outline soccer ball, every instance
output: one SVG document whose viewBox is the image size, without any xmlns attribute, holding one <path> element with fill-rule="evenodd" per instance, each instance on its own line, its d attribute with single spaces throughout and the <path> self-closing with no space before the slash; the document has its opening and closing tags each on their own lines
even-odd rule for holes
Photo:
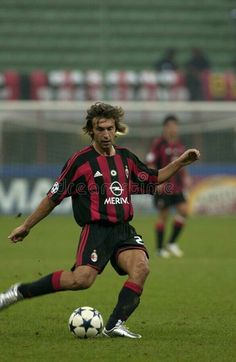
<svg viewBox="0 0 236 362">
<path fill-rule="evenodd" d="M 90 338 L 98 336 L 102 332 L 104 324 L 103 319 L 99 311 L 94 308 L 86 306 L 82 307 L 80 307 L 75 310 L 74 310 L 69 319 L 68 326 L 71 333 L 76 337 L 86 339 L 86 338 Z"/>
</svg>

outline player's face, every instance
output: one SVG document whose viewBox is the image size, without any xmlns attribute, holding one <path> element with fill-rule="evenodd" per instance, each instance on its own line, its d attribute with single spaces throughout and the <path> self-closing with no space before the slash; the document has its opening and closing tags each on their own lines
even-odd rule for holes
<svg viewBox="0 0 236 362">
<path fill-rule="evenodd" d="M 93 132 L 93 141 L 97 149 L 103 153 L 104 152 L 109 154 L 112 148 L 113 148 L 113 144 L 115 139 L 116 129 L 115 124 L 115 120 L 113 119 L 101 119 L 97 120 L 97 118 L 93 119 L 93 129 L 92 134 Z"/>
<path fill-rule="evenodd" d="M 174 140 L 178 138 L 179 129 L 178 124 L 174 121 L 169 121 L 164 127 L 164 136 L 168 138 L 168 139 L 172 139 Z"/>
</svg>

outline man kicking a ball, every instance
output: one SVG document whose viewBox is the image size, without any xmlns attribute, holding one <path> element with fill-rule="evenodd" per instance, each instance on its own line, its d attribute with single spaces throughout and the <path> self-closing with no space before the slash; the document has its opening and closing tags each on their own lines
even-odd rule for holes
<svg viewBox="0 0 236 362">
<path fill-rule="evenodd" d="M 148 254 L 141 236 L 136 231 L 129 223 L 133 216 L 133 209 L 131 201 L 131 194 L 149 193 L 153 194 L 157 185 L 163 183 L 183 167 L 197 160 L 200 156 L 199 150 L 193 149 L 186 150 L 182 155 L 165 167 L 159 170 L 149 169 L 131 152 L 125 148 L 115 146 L 115 138 L 117 133 L 125 133 L 126 128 L 122 121 L 124 112 L 122 108 L 102 103 L 97 103 L 88 108 L 84 130 L 91 138 L 91 145 L 75 153 L 66 163 L 60 175 L 34 212 L 21 225 L 11 232 L 9 239 L 14 243 L 20 242 L 29 234 L 30 230 L 51 212 L 65 197 L 71 197 L 75 221 L 82 227 L 75 263 L 71 271 L 59 270 L 30 283 L 17 283 L 5 292 L 0 294 L 0 310 L 22 300 L 65 290 L 80 290 L 89 288 L 94 282 L 98 274 L 102 272 L 109 260 L 116 272 L 121 275 L 127 275 L 127 278 L 119 294 L 117 303 L 109 318 L 103 333 L 107 337 L 119 336 L 139 339 L 141 335 L 130 331 L 125 327 L 125 322 L 138 306 L 145 282 L 149 272 L 148 261 Z"/>
</svg>

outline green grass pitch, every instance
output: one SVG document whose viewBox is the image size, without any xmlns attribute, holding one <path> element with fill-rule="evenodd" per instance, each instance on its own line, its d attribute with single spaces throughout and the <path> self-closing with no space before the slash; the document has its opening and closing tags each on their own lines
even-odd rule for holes
<svg viewBox="0 0 236 362">
<path fill-rule="evenodd" d="M 26 301 L 0 312 L 0 361 L 81 361 L 116 361 L 205 362 L 227 362 L 236 361 L 236 285 L 235 281 L 236 263 L 236 226 L 235 217 L 193 217 L 189 219 L 186 227 L 181 236 L 181 244 L 186 255 L 181 259 L 159 260 L 155 254 L 153 225 L 155 221 L 155 216 L 137 216 L 132 223 L 143 237 L 149 250 L 151 272 L 145 287 L 140 306 L 131 317 L 127 324 L 130 328 L 142 334 L 143 338 L 139 340 L 97 338 L 88 340 L 78 340 L 71 335 L 66 326 L 70 314 L 77 307 L 85 305 L 96 307 L 106 320 L 116 302 L 117 296 L 125 278 L 117 276 L 109 265 L 89 290 L 77 292 L 63 292 Z M 0 290 L 3 290 L 16 281 L 31 281 L 55 270 L 64 268 L 68 269 L 73 263 L 79 235 L 79 230 L 71 217 L 50 216 L 34 229 L 24 242 L 13 245 L 8 242 L 7 234 L 22 221 L 9 216 L 0 218 Z"/>
</svg>

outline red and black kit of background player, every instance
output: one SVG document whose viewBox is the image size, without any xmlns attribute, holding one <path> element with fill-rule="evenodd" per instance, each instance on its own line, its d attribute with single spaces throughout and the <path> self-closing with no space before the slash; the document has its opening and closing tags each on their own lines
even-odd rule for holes
<svg viewBox="0 0 236 362">
<path fill-rule="evenodd" d="M 177 243 L 177 239 L 185 223 L 188 213 L 187 201 L 185 194 L 185 189 L 190 185 L 190 178 L 185 169 L 182 169 L 170 178 L 168 182 L 159 186 L 157 191 L 154 196 L 154 204 L 158 211 L 158 218 L 155 226 L 156 234 L 156 243 L 158 255 L 162 257 L 167 258 L 173 255 L 179 257 L 184 254 Z M 163 125 L 163 134 L 154 140 L 146 159 L 148 166 L 153 168 L 160 169 L 176 159 L 185 151 L 185 147 L 179 137 L 179 119 L 174 115 L 169 115 L 164 118 Z M 166 247 L 164 245 L 164 240 L 168 216 L 171 208 L 176 208 L 176 213 L 173 222 L 172 233 L 168 239 Z"/>
</svg>

